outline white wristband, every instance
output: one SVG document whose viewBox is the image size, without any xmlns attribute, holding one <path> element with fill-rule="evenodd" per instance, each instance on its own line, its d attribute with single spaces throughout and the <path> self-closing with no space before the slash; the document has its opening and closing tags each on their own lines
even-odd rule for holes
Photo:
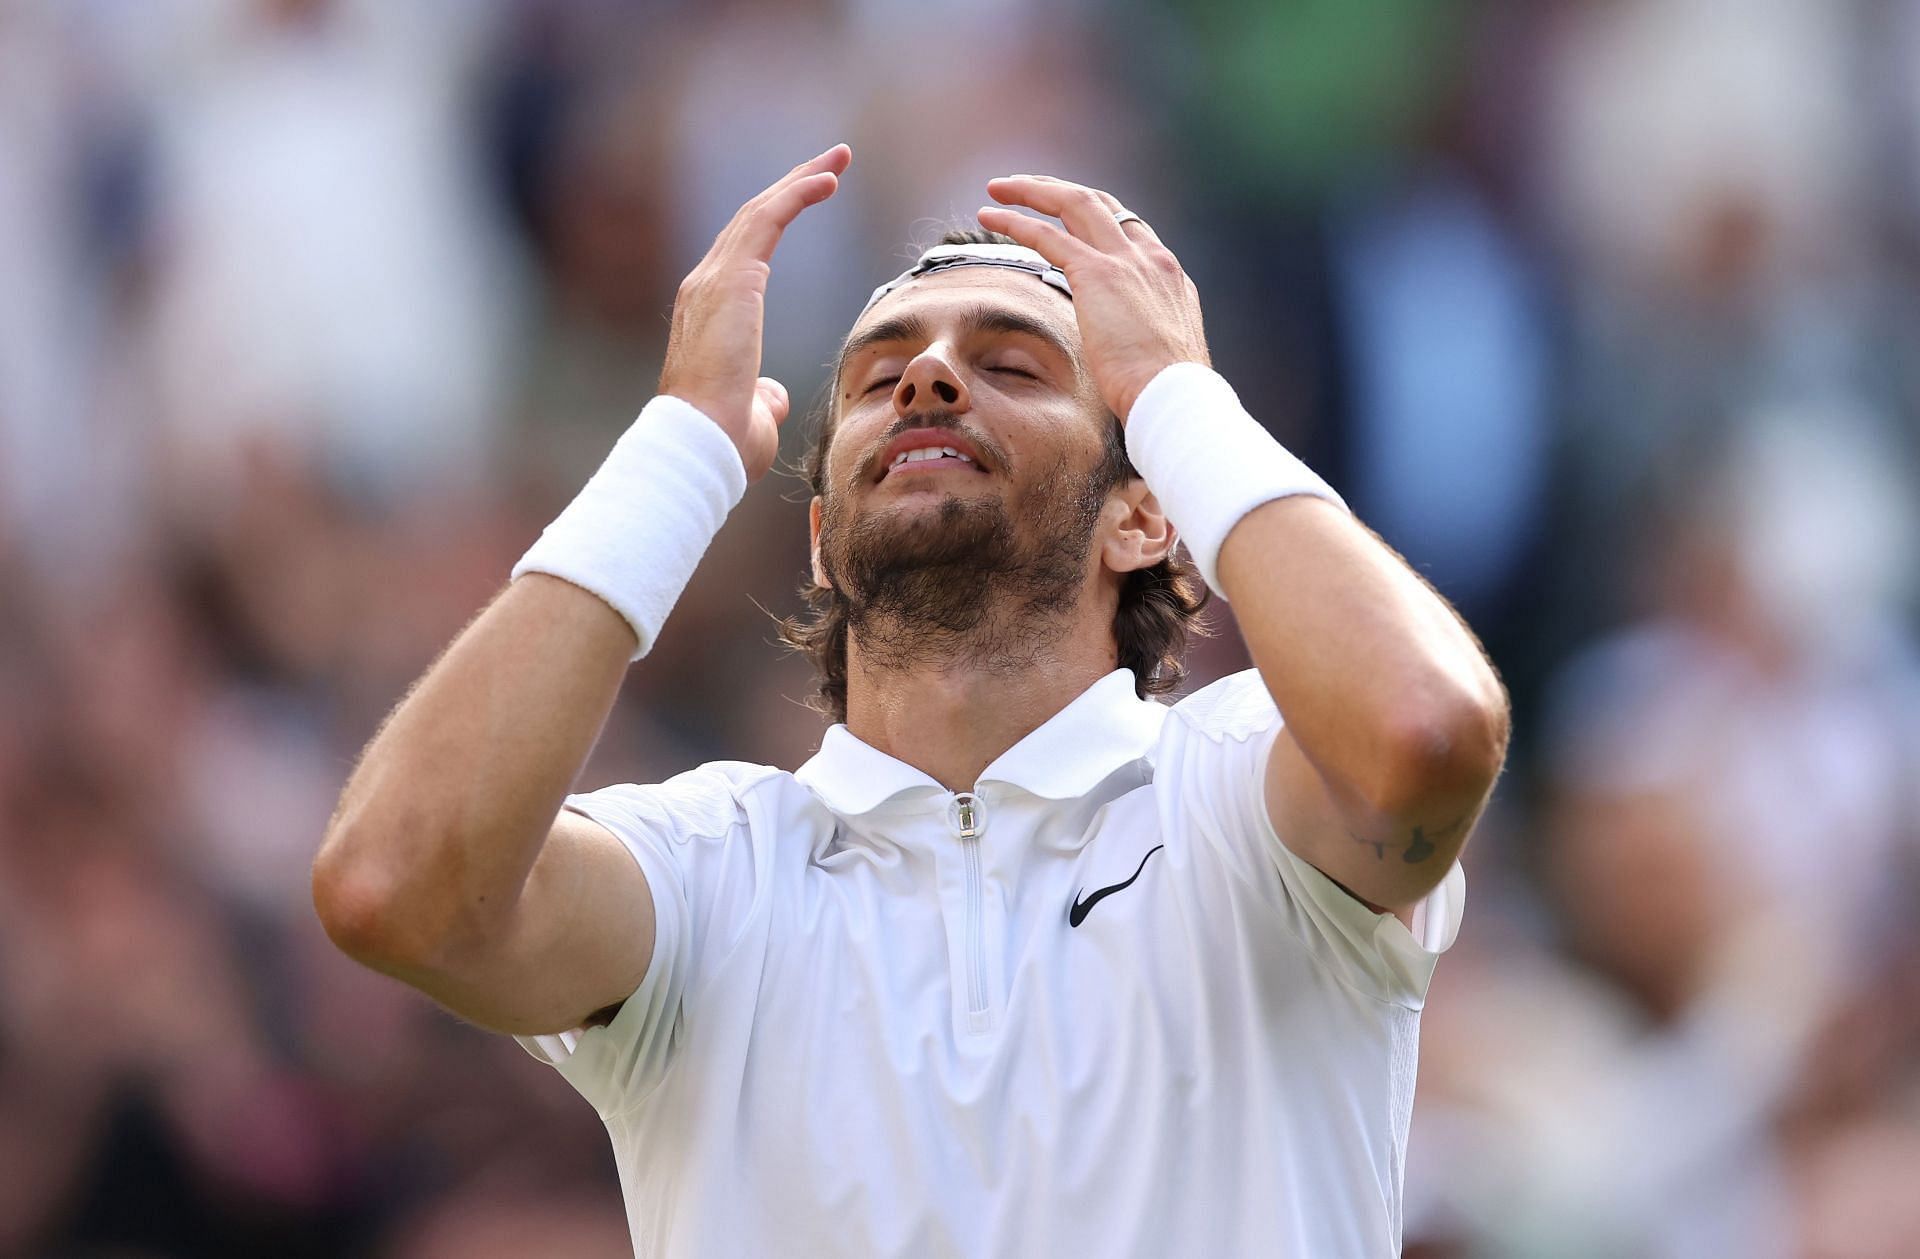
<svg viewBox="0 0 1920 1259">
<path fill-rule="evenodd" d="M 650 401 L 576 498 L 546 529 L 511 572 L 514 579 L 532 571 L 559 577 L 599 597 L 629 622 L 639 640 L 634 660 L 646 654 L 728 512 L 743 496 L 748 482 L 736 445 L 719 426 L 693 405 L 664 394 Z"/>
<path fill-rule="evenodd" d="M 1301 494 L 1319 497 L 1347 509 L 1343 499 L 1320 477 L 1272 437 L 1245 411 L 1231 385 L 1221 375 L 1198 363 L 1178 363 L 1161 370 L 1138 396 L 1125 422 L 1127 452 L 1187 546 L 1207 585 L 1224 600 L 1217 572 L 1218 554 L 1232 528 L 1251 510 L 1273 499 Z"/>
</svg>

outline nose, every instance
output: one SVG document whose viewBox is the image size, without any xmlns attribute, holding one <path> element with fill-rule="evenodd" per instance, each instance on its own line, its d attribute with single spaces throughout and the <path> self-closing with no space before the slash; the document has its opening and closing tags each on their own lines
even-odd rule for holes
<svg viewBox="0 0 1920 1259">
<path fill-rule="evenodd" d="M 895 387 L 893 401 L 897 415 L 905 416 L 916 409 L 943 408 L 957 413 L 970 410 L 970 396 L 959 372 L 955 370 L 941 346 L 932 344 L 909 363 Z"/>
</svg>

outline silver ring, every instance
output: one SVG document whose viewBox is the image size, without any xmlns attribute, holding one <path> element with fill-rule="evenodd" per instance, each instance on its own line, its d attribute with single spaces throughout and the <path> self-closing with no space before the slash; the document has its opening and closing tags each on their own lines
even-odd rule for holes
<svg viewBox="0 0 1920 1259">
<path fill-rule="evenodd" d="M 1128 222 L 1140 222 L 1144 224 L 1145 220 L 1139 215 L 1124 208 L 1115 212 L 1116 223 L 1123 226 Z"/>
</svg>

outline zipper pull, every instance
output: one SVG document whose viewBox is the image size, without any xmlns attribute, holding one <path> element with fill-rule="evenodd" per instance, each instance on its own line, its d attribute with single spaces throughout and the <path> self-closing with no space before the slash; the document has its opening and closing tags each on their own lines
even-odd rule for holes
<svg viewBox="0 0 1920 1259">
<path fill-rule="evenodd" d="M 949 824 L 955 835 L 962 840 L 976 839 L 984 832 L 986 825 L 985 800 L 974 792 L 962 792 L 954 794 L 949 805 L 948 816 Z"/>
</svg>

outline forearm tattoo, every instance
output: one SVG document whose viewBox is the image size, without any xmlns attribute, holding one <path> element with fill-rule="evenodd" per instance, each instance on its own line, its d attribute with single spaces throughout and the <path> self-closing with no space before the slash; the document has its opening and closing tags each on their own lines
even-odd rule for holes
<svg viewBox="0 0 1920 1259">
<path fill-rule="evenodd" d="M 1433 828 L 1417 823 L 1405 837 L 1396 835 L 1380 838 L 1370 838 L 1350 833 L 1349 837 L 1355 842 L 1373 850 L 1377 859 L 1384 862 L 1391 847 L 1405 864 L 1417 864 L 1428 860 L 1443 843 L 1449 842 L 1467 826 L 1472 816 L 1469 812 L 1441 827 Z"/>
</svg>

